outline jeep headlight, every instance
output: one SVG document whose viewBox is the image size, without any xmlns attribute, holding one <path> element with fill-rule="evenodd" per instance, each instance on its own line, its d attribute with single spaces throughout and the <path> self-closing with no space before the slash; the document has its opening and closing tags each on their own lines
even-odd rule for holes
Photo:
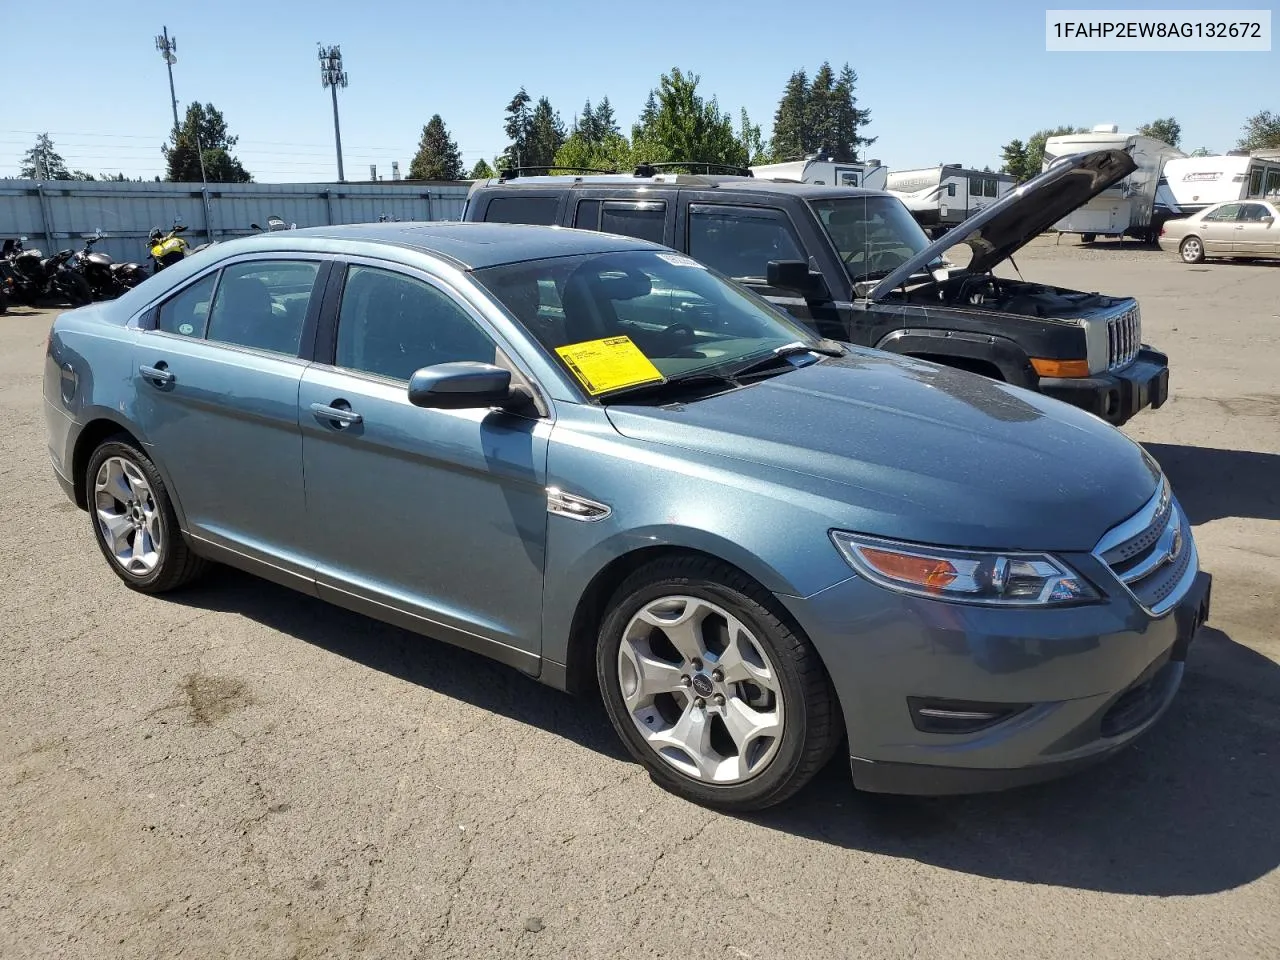
<svg viewBox="0 0 1280 960">
<path fill-rule="evenodd" d="M 1009 606 L 1054 606 L 1094 601 L 1101 597 L 1095 588 L 1062 560 L 1048 554 L 1001 551 L 969 551 L 912 544 L 869 537 L 841 531 L 831 531 L 832 541 L 854 570 L 864 578 L 897 592 L 941 600 L 973 604 Z"/>
</svg>

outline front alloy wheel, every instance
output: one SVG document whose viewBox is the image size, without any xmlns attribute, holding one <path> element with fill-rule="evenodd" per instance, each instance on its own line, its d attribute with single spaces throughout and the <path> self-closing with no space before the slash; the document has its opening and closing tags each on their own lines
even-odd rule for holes
<svg viewBox="0 0 1280 960">
<path fill-rule="evenodd" d="M 776 753 L 785 724 L 784 708 L 774 665 L 751 630 L 721 606 L 696 597 L 676 595 L 659 598 L 645 605 L 627 624 L 618 653 L 618 682 L 634 727 L 658 757 L 685 775 L 707 783 L 739 784 L 766 767 Z"/>
<path fill-rule="evenodd" d="M 639 568 L 618 587 L 607 607 L 596 651 L 597 678 L 612 724 L 626 746 L 659 785 L 694 802 L 723 810 L 759 810 L 783 801 L 805 785 L 830 758 L 842 739 L 843 727 L 833 688 L 817 653 L 773 595 L 743 573 L 707 556 L 686 555 L 659 558 Z"/>
</svg>

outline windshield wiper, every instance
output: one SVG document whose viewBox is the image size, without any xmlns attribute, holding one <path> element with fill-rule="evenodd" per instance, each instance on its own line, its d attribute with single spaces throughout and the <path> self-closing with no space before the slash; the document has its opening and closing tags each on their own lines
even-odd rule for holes
<svg viewBox="0 0 1280 960">
<path fill-rule="evenodd" d="M 785 344 L 774 349 L 769 354 L 756 359 L 733 371 L 733 376 L 739 378 L 770 368 L 789 357 L 812 353 L 816 353 L 828 356 L 843 356 L 847 350 L 837 342 L 826 337 L 811 344 L 807 344 L 799 341 Z"/>
<path fill-rule="evenodd" d="M 718 373 L 699 372 L 673 377 L 662 381 L 642 384 L 612 391 L 598 398 L 602 404 L 617 400 L 629 401 L 653 395 L 659 395 L 691 389 L 720 386 L 737 388 L 742 385 L 736 377 Z"/>
</svg>

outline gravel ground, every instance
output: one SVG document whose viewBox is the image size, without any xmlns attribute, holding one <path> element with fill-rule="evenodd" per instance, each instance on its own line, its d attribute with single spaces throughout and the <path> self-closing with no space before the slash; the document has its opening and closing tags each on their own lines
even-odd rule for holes
<svg viewBox="0 0 1280 960">
<path fill-rule="evenodd" d="M 856 796 L 838 761 L 786 808 L 753 818 L 713 814 L 661 792 L 622 752 L 599 706 L 573 700 L 471 654 L 419 638 L 228 570 L 166 600 L 136 596 L 116 581 L 94 545 L 88 522 L 57 490 L 46 457 L 40 394 L 41 357 L 50 314 L 18 310 L 0 318 L 0 474 L 8 491 L 0 515 L 8 562 L 0 603 L 0 956 L 77 958 L 224 957 L 701 957 L 1194 958 L 1274 957 L 1280 938 L 1280 531 L 1280 266 L 1209 264 L 1191 269 L 1150 248 L 1038 240 L 1017 258 L 1027 278 L 1141 297 L 1147 339 L 1172 355 L 1172 399 L 1126 428 L 1164 463 L 1194 521 L 1205 567 L 1216 575 L 1213 618 L 1193 649 L 1184 688 L 1167 717 L 1141 743 L 1104 766 L 1064 781 L 1000 795 L 933 801 Z"/>
</svg>

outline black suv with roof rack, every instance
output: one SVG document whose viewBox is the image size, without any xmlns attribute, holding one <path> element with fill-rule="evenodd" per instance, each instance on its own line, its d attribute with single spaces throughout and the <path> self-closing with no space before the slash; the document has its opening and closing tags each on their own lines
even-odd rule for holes
<svg viewBox="0 0 1280 960">
<path fill-rule="evenodd" d="M 553 225 L 613 233 L 654 241 L 690 256 L 783 308 L 823 336 L 961 368 L 1046 394 L 1088 410 L 1118 427 L 1146 407 L 1157 408 L 1167 400 L 1168 356 L 1143 344 L 1137 300 L 996 277 L 994 268 L 1062 217 L 1135 170 L 1133 159 L 1123 150 L 1102 150 L 1067 157 L 931 243 L 900 200 L 885 192 L 761 179 L 744 170 L 709 164 L 645 164 L 631 174 L 583 170 L 574 175 L 524 175 L 524 171 L 505 171 L 498 177 L 473 183 L 462 220 Z M 961 244 L 973 250 L 969 264 L 959 267 L 943 255 Z M 700 174 L 667 172 L 679 168 L 704 168 Z"/>
</svg>

